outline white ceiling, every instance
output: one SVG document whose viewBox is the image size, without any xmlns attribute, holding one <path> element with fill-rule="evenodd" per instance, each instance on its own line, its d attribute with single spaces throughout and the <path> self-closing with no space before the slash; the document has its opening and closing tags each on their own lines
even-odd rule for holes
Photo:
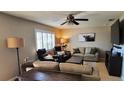
<svg viewBox="0 0 124 93">
<path fill-rule="evenodd" d="M 124 11 L 5 11 L 7 12 L 3 12 L 14 16 L 15 16 L 30 20 L 44 24 L 59 28 L 72 28 L 87 27 L 102 26 L 108 26 L 110 25 L 110 21 L 109 23 L 108 19 L 114 19 L 112 18 L 116 19 L 122 16 L 123 14 L 124 16 Z M 88 21 L 77 21 L 81 24 L 79 25 L 70 25 L 66 24 L 62 26 L 62 25 L 59 24 L 63 23 L 66 19 L 66 17 L 70 14 L 75 14 L 74 17 L 77 18 L 87 18 L 90 20 Z"/>
</svg>

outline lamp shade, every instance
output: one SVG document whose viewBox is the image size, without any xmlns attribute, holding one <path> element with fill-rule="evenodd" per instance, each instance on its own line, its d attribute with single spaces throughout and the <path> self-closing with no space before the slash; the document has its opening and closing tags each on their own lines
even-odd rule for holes
<svg viewBox="0 0 124 93">
<path fill-rule="evenodd" d="M 68 43 L 69 41 L 69 39 L 61 38 L 60 41 L 60 43 Z"/>
<path fill-rule="evenodd" d="M 24 46 L 24 43 L 22 38 L 14 37 L 9 37 L 11 38 L 7 38 L 7 48 L 19 48 Z"/>
<path fill-rule="evenodd" d="M 60 41 L 60 43 L 65 43 L 65 39 L 61 38 Z"/>
</svg>

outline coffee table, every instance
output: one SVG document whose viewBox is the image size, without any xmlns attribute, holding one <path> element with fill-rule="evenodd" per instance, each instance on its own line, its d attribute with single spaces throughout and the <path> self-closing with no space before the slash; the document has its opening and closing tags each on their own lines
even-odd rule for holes
<svg viewBox="0 0 124 93">
<path fill-rule="evenodd" d="M 79 64 L 83 64 L 83 57 L 79 56 L 73 56 L 65 62 L 70 63 L 74 63 Z"/>
<path fill-rule="evenodd" d="M 27 72 L 26 72 L 20 76 L 19 76 L 21 81 L 81 81 L 81 75 L 72 74 L 59 72 L 51 71 L 38 71 L 37 69 L 33 69 L 31 70 Z"/>
</svg>

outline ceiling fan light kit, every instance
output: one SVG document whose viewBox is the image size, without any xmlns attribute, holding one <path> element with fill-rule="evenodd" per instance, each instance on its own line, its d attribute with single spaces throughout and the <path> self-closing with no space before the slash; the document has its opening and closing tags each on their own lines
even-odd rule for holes
<svg viewBox="0 0 124 93">
<path fill-rule="evenodd" d="M 76 21 L 88 21 L 88 19 L 77 18 L 76 20 L 73 15 L 74 14 L 69 14 L 67 17 L 66 21 L 61 24 L 62 25 L 66 24 L 67 23 L 71 25 L 76 24 L 74 25 L 78 25 L 80 24 Z"/>
</svg>

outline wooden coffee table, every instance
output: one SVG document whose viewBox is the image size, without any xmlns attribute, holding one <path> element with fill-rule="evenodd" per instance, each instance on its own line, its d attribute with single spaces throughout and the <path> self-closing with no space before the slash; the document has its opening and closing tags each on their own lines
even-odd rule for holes
<svg viewBox="0 0 124 93">
<path fill-rule="evenodd" d="M 26 72 L 20 76 L 21 80 L 24 81 L 81 81 L 81 75 L 78 75 L 66 73 L 51 71 L 40 71 L 33 69 L 31 70 L 27 72 Z"/>
</svg>

